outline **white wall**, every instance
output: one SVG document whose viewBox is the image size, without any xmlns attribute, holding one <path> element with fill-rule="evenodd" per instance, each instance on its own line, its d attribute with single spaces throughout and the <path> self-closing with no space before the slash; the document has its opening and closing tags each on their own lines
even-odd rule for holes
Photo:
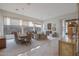
<svg viewBox="0 0 79 59">
<path fill-rule="evenodd" d="M 48 20 L 44 21 L 44 23 L 45 27 L 44 25 L 45 29 L 43 30 L 46 30 L 47 25 L 46 27 L 47 23 L 57 24 L 56 25 L 56 30 L 59 35 L 60 39 L 62 36 L 62 21 L 64 20 L 77 19 L 78 19 L 78 15 L 77 12 L 73 12 L 75 13 L 70 13 L 65 15 L 54 18 L 46 19 Z"/>
<path fill-rule="evenodd" d="M 55 25 L 56 23 L 56 31 L 59 35 L 61 32 L 60 33 L 61 29 L 61 27 L 60 29 L 61 24 L 60 20 L 56 19 L 51 19 L 53 18 L 49 19 L 49 21 L 44 22 L 45 27 L 44 25 L 46 31 L 47 26 L 47 23 L 52 23 L 52 27 L 54 23 Z"/>
</svg>

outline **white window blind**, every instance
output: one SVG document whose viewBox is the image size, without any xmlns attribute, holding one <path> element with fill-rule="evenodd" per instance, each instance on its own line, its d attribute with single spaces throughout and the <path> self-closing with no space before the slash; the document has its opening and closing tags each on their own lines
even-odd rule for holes
<svg viewBox="0 0 79 59">
<path fill-rule="evenodd" d="M 33 27 L 34 26 L 33 22 L 30 21 L 29 24 L 30 27 Z"/>
<path fill-rule="evenodd" d="M 20 20 L 18 19 L 11 18 L 10 24 L 13 25 L 20 25 Z"/>
<path fill-rule="evenodd" d="M 28 21 L 22 21 L 22 25 L 27 26 L 28 26 Z"/>
<path fill-rule="evenodd" d="M 22 20 L 14 18 L 6 17 L 4 17 L 4 25 L 22 25 Z"/>
<path fill-rule="evenodd" d="M 35 24 L 35 27 L 41 27 L 43 26 L 39 24 Z"/>
<path fill-rule="evenodd" d="M 10 18 L 8 17 L 4 17 L 4 25 L 10 25 Z"/>
</svg>

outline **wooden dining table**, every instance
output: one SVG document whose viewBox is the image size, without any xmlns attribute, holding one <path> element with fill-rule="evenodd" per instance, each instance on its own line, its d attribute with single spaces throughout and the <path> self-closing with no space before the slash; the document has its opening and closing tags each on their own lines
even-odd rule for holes
<svg viewBox="0 0 79 59">
<path fill-rule="evenodd" d="M 19 38 L 24 41 L 28 40 L 27 39 L 27 35 L 21 35 L 23 34 L 19 35 Z"/>
<path fill-rule="evenodd" d="M 18 35 L 22 43 L 23 43 L 23 42 L 27 44 L 27 43 L 31 43 L 31 38 L 30 34 L 20 34 Z"/>
</svg>

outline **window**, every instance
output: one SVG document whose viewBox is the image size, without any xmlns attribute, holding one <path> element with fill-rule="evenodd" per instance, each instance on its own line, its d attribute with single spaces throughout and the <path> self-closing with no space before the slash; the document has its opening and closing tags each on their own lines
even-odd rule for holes
<svg viewBox="0 0 79 59">
<path fill-rule="evenodd" d="M 66 22 L 66 23 L 65 27 L 66 25 L 65 29 L 67 29 L 65 31 L 67 34 L 68 30 L 68 22 Z"/>
<path fill-rule="evenodd" d="M 22 26 L 22 20 L 20 20 L 20 26 Z"/>
<path fill-rule="evenodd" d="M 26 21 L 22 21 L 22 25 L 27 26 L 28 26 L 28 22 Z"/>
<path fill-rule="evenodd" d="M 13 25 L 20 25 L 20 20 L 19 19 L 11 18 L 10 24 Z"/>
<path fill-rule="evenodd" d="M 10 18 L 7 18 L 7 25 L 10 25 Z"/>
<path fill-rule="evenodd" d="M 4 17 L 4 25 L 22 25 L 22 20 L 14 18 L 6 17 Z"/>
<path fill-rule="evenodd" d="M 35 27 L 41 27 L 43 26 L 39 24 L 35 24 Z"/>
<path fill-rule="evenodd" d="M 34 26 L 33 22 L 30 21 L 28 24 L 31 28 L 32 27 Z"/>
<path fill-rule="evenodd" d="M 10 25 L 10 18 L 8 17 L 4 17 L 4 25 Z"/>
</svg>

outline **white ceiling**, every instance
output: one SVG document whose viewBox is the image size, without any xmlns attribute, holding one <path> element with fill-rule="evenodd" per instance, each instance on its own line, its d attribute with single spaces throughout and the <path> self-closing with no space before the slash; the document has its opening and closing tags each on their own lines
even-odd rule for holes
<svg viewBox="0 0 79 59">
<path fill-rule="evenodd" d="M 44 20 L 52 17 L 53 18 L 57 17 L 58 16 L 59 16 L 70 13 L 75 12 L 77 9 L 77 5 L 74 3 L 0 3 L 0 8 L 8 11 L 17 13 L 18 14 L 22 14 L 23 15 L 32 17 L 37 18 L 41 20 Z M 15 9 L 20 9 L 18 10 Z"/>
</svg>

